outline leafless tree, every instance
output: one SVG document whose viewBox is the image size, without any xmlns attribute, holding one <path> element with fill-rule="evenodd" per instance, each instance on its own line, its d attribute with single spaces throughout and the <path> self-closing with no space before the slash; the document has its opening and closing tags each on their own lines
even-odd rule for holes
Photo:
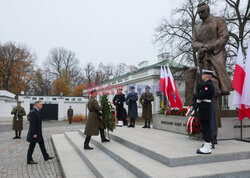
<svg viewBox="0 0 250 178">
<path fill-rule="evenodd" d="M 84 67 L 85 76 L 87 79 L 87 81 L 90 85 L 93 81 L 94 83 L 94 79 L 95 69 L 94 64 L 89 62 L 90 63 L 87 63 Z"/>
</svg>

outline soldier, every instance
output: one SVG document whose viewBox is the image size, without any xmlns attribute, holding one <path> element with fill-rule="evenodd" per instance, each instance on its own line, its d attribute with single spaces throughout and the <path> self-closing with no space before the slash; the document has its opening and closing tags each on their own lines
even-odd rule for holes
<svg viewBox="0 0 250 178">
<path fill-rule="evenodd" d="M 212 102 L 215 96 L 215 87 L 211 79 L 212 77 L 213 71 L 207 70 L 203 70 L 202 79 L 204 82 L 200 87 L 198 92 L 194 95 L 195 99 L 197 99 L 198 107 L 198 118 L 201 123 L 201 125 L 203 136 L 205 142 L 203 145 L 203 147 L 197 150 L 197 154 L 211 154 L 211 129 L 212 109 Z"/>
<path fill-rule="evenodd" d="M 71 124 L 73 115 L 73 110 L 71 106 L 69 106 L 69 108 L 67 112 L 68 120 L 69 120 L 69 124 Z"/>
<path fill-rule="evenodd" d="M 27 155 L 27 164 L 39 164 L 33 160 L 32 155 L 36 145 L 36 143 L 38 143 L 40 147 L 41 151 L 45 161 L 47 161 L 54 158 L 54 157 L 49 156 L 49 155 L 46 150 L 42 133 L 42 118 L 40 112 L 43 106 L 41 101 L 36 101 L 33 109 L 30 115 L 30 125 L 27 137 L 27 141 L 30 142 Z"/>
<path fill-rule="evenodd" d="M 92 135 L 98 135 L 100 130 L 100 133 L 102 142 L 109 142 L 109 140 L 105 138 L 104 131 L 105 125 L 102 119 L 102 113 L 101 115 L 102 108 L 98 103 L 96 99 L 97 94 L 97 90 L 93 89 L 95 90 L 90 91 L 91 96 L 87 105 L 89 111 L 88 116 L 87 122 L 85 128 L 84 135 L 85 133 L 86 137 L 84 144 L 84 148 L 85 150 L 89 150 L 93 149 L 93 148 L 89 146 L 89 143 Z"/>
<path fill-rule="evenodd" d="M 126 99 L 126 103 L 128 106 L 128 116 L 130 119 L 130 125 L 127 127 L 135 127 L 135 118 L 137 118 L 138 117 L 137 106 L 138 95 L 137 94 L 134 90 L 135 90 L 135 87 L 131 86 L 133 87 L 130 87 L 130 92 L 127 96 Z"/>
<path fill-rule="evenodd" d="M 113 102 L 116 107 L 117 115 L 118 122 L 117 126 L 123 126 L 125 124 L 124 119 L 124 109 L 123 104 L 125 101 L 125 96 L 122 92 L 122 88 L 119 88 L 117 91 L 117 93 L 113 99 Z"/>
<path fill-rule="evenodd" d="M 146 120 L 145 121 L 145 126 L 144 124 L 143 128 L 150 128 L 150 122 L 152 119 L 152 106 L 151 102 L 154 101 L 154 97 L 152 93 L 150 92 L 150 88 L 151 87 L 147 86 L 145 88 L 145 93 L 142 94 L 139 100 L 142 106 L 143 106 L 142 111 L 142 119 Z"/>
<path fill-rule="evenodd" d="M 13 121 L 12 131 L 13 130 L 15 130 L 15 137 L 12 139 L 21 139 L 21 132 L 23 129 L 23 116 L 27 115 L 26 114 L 26 113 L 23 107 L 21 107 L 21 103 L 19 100 L 17 103 L 17 107 L 14 107 L 11 113 L 12 114 L 14 114 Z"/>
</svg>

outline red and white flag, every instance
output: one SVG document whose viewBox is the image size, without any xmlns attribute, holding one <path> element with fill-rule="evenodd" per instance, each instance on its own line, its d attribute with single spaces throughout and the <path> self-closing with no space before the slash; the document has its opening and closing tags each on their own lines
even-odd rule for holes
<svg viewBox="0 0 250 178">
<path fill-rule="evenodd" d="M 165 96 L 165 76 L 164 71 L 162 66 L 161 65 L 160 78 L 159 91 L 161 91 Z"/>
<path fill-rule="evenodd" d="M 168 100 L 167 92 L 168 80 L 168 76 L 167 71 L 165 65 L 164 68 L 164 78 L 165 86 L 164 91 L 167 98 Z"/>
<path fill-rule="evenodd" d="M 177 88 L 173 77 L 169 67 L 168 65 L 167 70 L 167 78 L 168 78 L 166 87 L 167 91 L 167 95 L 169 102 L 170 106 L 173 107 L 182 108 L 182 101 Z"/>
<path fill-rule="evenodd" d="M 239 120 L 243 120 L 246 116 L 247 117 L 250 119 L 250 93 L 248 92 L 247 91 L 247 87 L 249 92 L 250 82 L 250 42 L 249 40 L 248 48 L 245 71 L 244 69 L 243 58 L 244 58 L 243 55 L 241 46 L 239 46 L 235 69 L 233 81 L 232 85 L 234 89 L 234 94 L 233 103 L 238 109 L 239 107 Z"/>
</svg>

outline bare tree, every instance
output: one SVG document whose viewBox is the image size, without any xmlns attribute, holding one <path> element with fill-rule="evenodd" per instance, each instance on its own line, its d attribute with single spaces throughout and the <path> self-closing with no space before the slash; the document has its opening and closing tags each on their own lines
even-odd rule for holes
<svg viewBox="0 0 250 178">
<path fill-rule="evenodd" d="M 69 74 L 71 78 L 72 84 L 71 82 L 72 87 L 74 87 L 78 84 L 74 83 L 77 82 L 76 78 L 80 78 L 78 77 L 82 75 L 81 74 L 79 66 L 79 61 L 76 57 L 75 53 L 62 47 L 58 47 L 60 48 L 55 48 L 51 49 L 48 57 L 46 63 L 46 65 L 50 65 L 49 66 L 51 73 L 55 75 L 57 79 L 58 78 L 61 78 L 64 70 L 65 71 L 66 70 Z"/>
<path fill-rule="evenodd" d="M 90 62 L 86 64 L 84 68 L 85 75 L 87 79 L 87 81 L 90 85 L 94 80 L 94 78 L 95 68 L 93 64 L 94 63 L 90 63 Z"/>
</svg>

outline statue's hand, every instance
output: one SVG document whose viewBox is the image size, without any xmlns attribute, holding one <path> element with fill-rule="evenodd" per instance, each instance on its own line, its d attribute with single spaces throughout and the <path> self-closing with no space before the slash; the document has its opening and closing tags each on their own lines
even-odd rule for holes
<svg viewBox="0 0 250 178">
<path fill-rule="evenodd" d="M 205 52 L 209 51 L 208 50 L 208 48 L 203 47 L 199 49 L 198 54 L 198 58 L 201 59 L 204 57 Z"/>
<path fill-rule="evenodd" d="M 205 48 L 209 51 L 213 50 L 214 46 L 213 44 L 207 44 L 202 47 Z"/>
</svg>

